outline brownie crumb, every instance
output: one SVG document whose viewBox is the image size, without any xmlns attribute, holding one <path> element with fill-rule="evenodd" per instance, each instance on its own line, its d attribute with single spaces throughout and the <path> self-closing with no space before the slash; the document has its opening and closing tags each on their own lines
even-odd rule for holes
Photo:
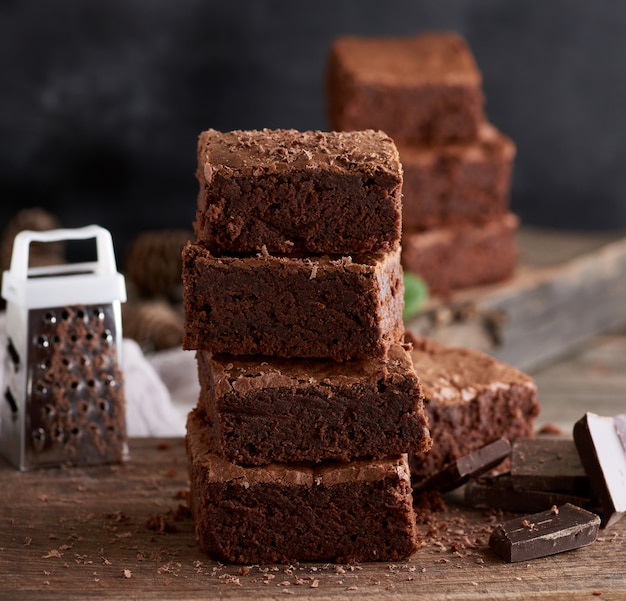
<svg viewBox="0 0 626 601">
<path fill-rule="evenodd" d="M 544 435 L 559 435 L 563 434 L 562 429 L 554 424 L 550 423 L 546 423 L 539 429 L 538 433 Z"/>
</svg>

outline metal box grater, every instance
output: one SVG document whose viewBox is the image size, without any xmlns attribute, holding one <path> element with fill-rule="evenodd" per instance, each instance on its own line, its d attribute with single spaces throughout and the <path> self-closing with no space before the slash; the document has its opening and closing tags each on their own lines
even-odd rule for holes
<svg viewBox="0 0 626 601">
<path fill-rule="evenodd" d="M 0 399 L 0 453 L 21 470 L 56 465 L 83 465 L 118 462 L 127 457 L 124 390 L 121 366 L 121 302 L 127 300 L 124 277 L 117 272 L 111 236 L 106 229 L 93 225 L 84 228 L 21 232 L 15 238 L 10 269 L 3 274 L 2 295 L 6 300 L 7 348 L 5 363 L 5 388 Z M 29 268 L 29 243 L 90 239 L 96 242 L 97 260 L 93 262 Z"/>
</svg>

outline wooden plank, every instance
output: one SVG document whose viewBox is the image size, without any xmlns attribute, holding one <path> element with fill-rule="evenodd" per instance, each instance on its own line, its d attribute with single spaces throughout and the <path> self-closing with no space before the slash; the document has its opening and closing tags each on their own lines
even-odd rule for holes
<svg viewBox="0 0 626 601">
<path fill-rule="evenodd" d="M 541 413 L 537 422 L 538 428 L 547 423 L 555 425 L 567 434 L 571 435 L 573 424 L 584 415 L 585 411 L 592 411 L 601 415 L 614 415 L 626 412 L 626 332 L 593 337 L 581 351 L 563 360 L 536 371 L 532 374 L 538 386 L 538 396 L 541 406 Z"/>
<path fill-rule="evenodd" d="M 450 501 L 445 512 L 423 514 L 421 527 L 426 543 L 409 561 L 392 565 L 371 563 L 359 565 L 305 564 L 294 566 L 237 566 L 217 564 L 196 548 L 191 517 L 179 510 L 181 492 L 188 490 L 183 440 L 138 439 L 131 441 L 132 460 L 124 466 L 62 469 L 21 473 L 0 462 L 0 598 L 18 601 L 39 598 L 63 600 L 101 598 L 109 600 L 192 600 L 219 597 L 227 599 L 283 599 L 287 596 L 319 600 L 415 598 L 469 600 L 491 598 L 589 599 L 594 593 L 604 599 L 626 599 L 626 576 L 622 567 L 626 551 L 626 519 L 600 534 L 600 539 L 587 548 L 522 564 L 507 564 L 493 554 L 487 546 L 488 535 L 501 515 L 475 510 L 469 510 Z"/>
<path fill-rule="evenodd" d="M 626 239 L 619 233 L 579 235 L 528 229 L 520 233 L 521 263 L 516 275 L 508 282 L 457 292 L 447 299 L 432 299 L 417 317 L 406 324 L 409 331 L 449 344 L 477 348 L 524 370 L 538 368 L 580 347 L 591 337 L 626 323 Z"/>
</svg>

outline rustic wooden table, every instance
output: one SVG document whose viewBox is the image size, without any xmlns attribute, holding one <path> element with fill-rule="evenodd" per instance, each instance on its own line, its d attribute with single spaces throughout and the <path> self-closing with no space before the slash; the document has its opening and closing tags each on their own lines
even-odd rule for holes
<svg viewBox="0 0 626 601">
<path fill-rule="evenodd" d="M 308 599 L 383 599 L 420 598 L 436 600 L 511 599 L 626 599 L 626 518 L 601 533 L 598 540 L 588 547 L 548 558 L 508 565 L 488 549 L 488 535 L 502 516 L 491 512 L 469 509 L 448 499 L 446 511 L 424 513 L 419 521 L 425 544 L 407 563 L 358 565 L 306 564 L 294 566 L 238 566 L 217 564 L 198 550 L 185 498 L 188 487 L 183 439 L 156 440 L 152 438 L 131 440 L 131 461 L 121 466 L 41 470 L 22 474 L 0 459 L 0 600 L 61 599 L 172 599 L 187 600 L 219 597 L 234 599 L 278 599 L 288 595 Z M 425 324 L 459 340 L 482 340 L 482 309 L 510 310 L 513 293 L 528 310 L 510 313 L 501 348 L 513 356 L 526 357 L 524 349 L 543 344 L 551 349 L 531 371 L 537 382 L 542 412 L 536 426 L 551 423 L 569 434 L 573 424 L 586 410 L 608 415 L 626 412 L 626 328 L 604 334 L 609 324 L 619 324 L 626 313 L 624 286 L 612 278 L 626 268 L 626 243 L 618 242 L 566 264 L 549 276 L 540 271 L 530 279 L 525 275 L 500 290 L 483 293 L 477 312 L 459 312 L 462 322 L 440 324 L 436 319 Z M 537 306 L 558 307 L 562 299 L 567 299 L 566 307 L 577 310 L 567 286 L 585 287 L 587 272 L 596 273 L 597 286 L 606 296 L 602 311 L 595 312 L 584 343 L 562 334 L 559 339 L 542 329 Z M 573 312 L 569 320 L 559 319 L 559 325 L 578 322 L 580 313 Z M 532 337 L 521 336 L 527 322 L 533 325 Z M 553 239 L 548 239 L 550 252 L 541 252 L 554 258 Z M 183 381 L 194 370 L 181 371 Z M 534 236 L 528 248 L 538 248 Z M 538 306 L 537 294 L 547 300 Z M 560 360 L 550 363 L 549 358 L 560 355 Z"/>
<path fill-rule="evenodd" d="M 149 600 L 225 598 L 236 599 L 278 599 L 287 595 L 308 599 L 404 598 L 445 599 L 589 599 L 595 595 L 605 599 L 625 599 L 626 519 L 601 533 L 599 539 L 588 547 L 555 556 L 518 564 L 506 564 L 487 547 L 488 535 L 501 516 L 487 511 L 467 509 L 448 500 L 445 512 L 424 512 L 421 527 L 425 544 L 407 563 L 354 565 L 306 564 L 291 566 L 238 566 L 215 563 L 197 549 L 184 497 L 188 486 L 183 440 L 132 439 L 130 461 L 122 466 L 56 469 L 21 473 L 1 462 L 0 473 L 0 598 L 10 600 L 55 599 L 62 600 L 100 598 L 114 600 L 145 599 Z"/>
</svg>

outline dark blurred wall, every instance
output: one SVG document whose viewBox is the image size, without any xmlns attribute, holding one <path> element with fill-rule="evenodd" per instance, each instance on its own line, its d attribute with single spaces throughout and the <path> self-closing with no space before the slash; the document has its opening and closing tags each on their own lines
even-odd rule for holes
<svg viewBox="0 0 626 601">
<path fill-rule="evenodd" d="M 318 0 L 308 3 L 285 0 L 176 0 L 77 0 L 34 1 L 0 0 L 0 228 L 21 207 L 42 206 L 57 214 L 65 226 L 74 227 L 96 222 L 112 230 L 119 256 L 140 230 L 167 227 L 189 227 L 194 217 L 197 187 L 194 176 L 196 137 L 202 129 L 294 127 L 300 129 L 326 129 L 323 83 L 326 57 L 332 38 L 343 34 L 406 35 L 433 29 L 457 30 L 468 39 L 483 73 L 489 119 L 515 140 L 518 146 L 512 204 L 525 223 L 570 228 L 626 227 L 626 34 L 626 5 L 618 0 L 427 0 Z"/>
</svg>

